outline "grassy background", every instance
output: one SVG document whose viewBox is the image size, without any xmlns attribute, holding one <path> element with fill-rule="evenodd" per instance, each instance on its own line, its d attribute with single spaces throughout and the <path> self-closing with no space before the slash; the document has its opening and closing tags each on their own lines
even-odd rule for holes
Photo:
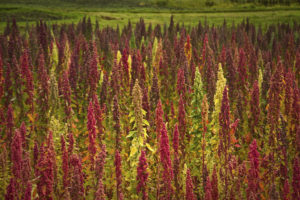
<svg viewBox="0 0 300 200">
<path fill-rule="evenodd" d="M 95 4 L 88 3 L 84 4 L 80 3 L 75 3 L 62 2 L 57 0 L 51 1 L 47 1 L 41 0 L 39 4 L 27 0 L 26 4 L 22 3 L 0 3 L 0 31 L 5 28 L 7 19 L 16 18 L 21 28 L 25 27 L 27 23 L 30 25 L 38 20 L 42 19 L 50 23 L 68 23 L 77 22 L 85 16 L 91 17 L 93 24 L 97 19 L 101 27 L 106 26 L 122 26 L 130 21 L 134 23 L 138 21 L 141 17 L 145 19 L 145 22 L 154 24 L 159 23 L 169 23 L 170 16 L 174 15 L 175 22 L 184 23 L 187 25 L 195 25 L 200 21 L 204 22 L 205 20 L 211 25 L 213 24 L 218 25 L 223 23 L 225 18 L 230 25 L 233 22 L 237 23 L 247 18 L 257 25 L 262 25 L 280 22 L 291 23 L 294 21 L 300 21 L 300 8 L 299 4 L 294 4 L 290 6 L 282 6 L 278 5 L 270 7 L 267 7 L 255 4 L 241 4 L 223 3 L 220 1 L 217 5 L 210 7 L 202 6 L 203 1 L 195 1 L 191 3 L 184 4 L 180 7 L 181 0 L 174 0 L 172 6 L 164 7 L 159 7 L 155 4 L 143 4 L 139 5 L 123 4 L 117 3 L 113 5 L 94 3 Z"/>
</svg>

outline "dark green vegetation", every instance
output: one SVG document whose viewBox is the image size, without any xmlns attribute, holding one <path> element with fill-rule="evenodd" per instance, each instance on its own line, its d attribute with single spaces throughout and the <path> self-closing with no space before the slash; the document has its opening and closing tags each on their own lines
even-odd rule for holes
<svg viewBox="0 0 300 200">
<path fill-rule="evenodd" d="M 152 0 L 147 1 L 143 0 L 138 3 L 132 0 L 126 1 L 111 1 L 112 3 L 104 2 L 107 0 L 91 0 L 84 3 L 77 1 L 65 1 L 55 0 L 51 1 L 41 0 L 37 1 L 23 0 L 16 0 L 8 1 L 4 0 L 0 5 L 0 30 L 4 29 L 7 19 L 16 18 L 21 28 L 25 28 L 27 23 L 30 25 L 41 19 L 53 23 L 76 23 L 85 16 L 91 17 L 93 24 L 97 19 L 102 27 L 111 26 L 116 27 L 118 25 L 122 27 L 130 20 L 134 25 L 142 17 L 146 23 L 158 24 L 159 23 L 168 23 L 171 15 L 174 15 L 174 18 L 177 22 L 192 26 L 197 24 L 198 22 L 207 20 L 208 24 L 221 25 L 225 18 L 230 25 L 233 22 L 238 23 L 247 18 L 256 25 L 265 25 L 279 22 L 282 23 L 292 23 L 300 20 L 300 6 L 296 2 L 289 6 L 278 4 L 267 7 L 261 4 L 255 3 L 242 3 L 225 2 L 221 0 L 215 0 L 212 6 L 207 5 L 204 0 L 199 1 L 185 0 L 187 1 L 179 0 L 174 1 L 169 0 L 167 4 Z"/>
</svg>

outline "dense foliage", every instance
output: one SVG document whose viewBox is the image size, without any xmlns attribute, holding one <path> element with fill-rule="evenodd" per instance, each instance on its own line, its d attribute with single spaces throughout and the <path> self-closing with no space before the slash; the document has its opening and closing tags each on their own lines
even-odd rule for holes
<svg viewBox="0 0 300 200">
<path fill-rule="evenodd" d="M 99 200 L 112 199 L 184 199 L 188 200 L 203 199 L 207 200 L 218 199 L 289 199 L 300 200 L 300 107 L 299 103 L 300 51 L 300 24 L 279 24 L 266 27 L 256 27 L 247 20 L 237 25 L 210 26 L 199 23 L 195 28 L 173 23 L 173 17 L 168 25 L 146 26 L 142 18 L 134 27 L 130 22 L 123 29 L 108 27 L 100 29 L 98 22 L 94 27 L 89 19 L 84 19 L 77 24 L 59 25 L 48 25 L 41 21 L 20 32 L 16 21 L 7 24 L 5 31 L 0 36 L 0 198 L 8 200 L 26 199 L 95 199 Z"/>
</svg>

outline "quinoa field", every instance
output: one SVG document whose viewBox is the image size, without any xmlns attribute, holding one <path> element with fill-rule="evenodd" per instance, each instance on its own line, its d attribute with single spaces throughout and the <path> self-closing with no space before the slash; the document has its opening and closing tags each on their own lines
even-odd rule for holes
<svg viewBox="0 0 300 200">
<path fill-rule="evenodd" d="M 84 16 L 74 23 L 47 23 L 42 20 L 20 26 L 17 19 L 8 20 L 0 33 L 0 199 L 11 200 L 200 200 L 300 200 L 300 20 L 257 25 L 247 18 L 233 23 L 225 19 L 216 24 L 208 23 L 209 18 L 186 25 L 178 22 L 171 16 L 166 22 L 151 23 L 140 17 L 136 22 L 126 21 L 121 27 L 117 24 L 104 26 L 96 20 Z"/>
</svg>

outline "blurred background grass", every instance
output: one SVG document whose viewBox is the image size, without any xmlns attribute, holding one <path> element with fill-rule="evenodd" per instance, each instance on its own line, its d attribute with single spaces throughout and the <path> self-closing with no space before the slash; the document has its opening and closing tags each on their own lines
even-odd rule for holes
<svg viewBox="0 0 300 200">
<path fill-rule="evenodd" d="M 259 0 L 255 1 L 243 0 L 152 0 L 60 0 L 54 0 L 50 1 L 46 0 L 1 0 L 0 5 L 0 30 L 3 30 L 8 19 L 16 18 L 22 28 L 35 22 L 42 19 L 50 23 L 68 23 L 77 22 L 85 16 L 90 17 L 93 23 L 98 19 L 100 26 L 122 26 L 128 23 L 129 19 L 134 25 L 142 16 L 147 24 L 168 23 L 171 15 L 174 15 L 175 22 L 184 23 L 187 25 L 194 25 L 201 21 L 216 25 L 222 24 L 225 18 L 229 25 L 233 22 L 237 23 L 247 18 L 254 24 L 264 26 L 265 24 L 278 23 L 293 23 L 293 21 L 300 21 L 300 6 L 299 1 L 291 0 Z"/>
</svg>

